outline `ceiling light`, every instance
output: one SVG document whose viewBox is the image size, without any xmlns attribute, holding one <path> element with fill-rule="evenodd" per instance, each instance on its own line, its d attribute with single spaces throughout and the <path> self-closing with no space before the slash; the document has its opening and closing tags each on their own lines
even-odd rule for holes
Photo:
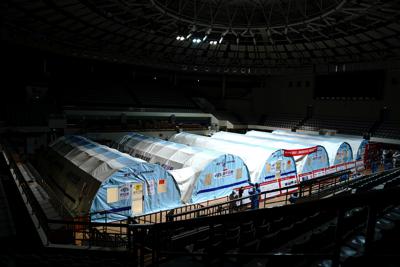
<svg viewBox="0 0 400 267">
<path fill-rule="evenodd" d="M 182 36 L 178 36 L 177 35 L 176 40 L 181 41 L 182 41 L 186 39 Z"/>
<path fill-rule="evenodd" d="M 191 41 L 194 43 L 199 43 L 202 41 L 200 40 L 202 39 L 196 38 Z"/>
</svg>

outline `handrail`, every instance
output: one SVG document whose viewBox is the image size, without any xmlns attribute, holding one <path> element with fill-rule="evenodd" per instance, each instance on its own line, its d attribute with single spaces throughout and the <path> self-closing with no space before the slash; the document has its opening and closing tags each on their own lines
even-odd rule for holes
<svg viewBox="0 0 400 267">
<path fill-rule="evenodd" d="M 220 203 L 201 208 L 186 212 L 172 215 L 171 217 L 174 218 L 185 216 L 193 213 L 198 214 L 205 210 L 211 210 L 225 205 L 229 206 L 230 204 L 239 202 L 242 203 L 247 203 L 246 201 L 251 199 L 253 196 L 247 196 L 245 197 L 239 198 L 232 200 L 227 201 L 223 203 Z M 263 191 L 259 194 L 264 203 L 264 207 L 265 209 L 266 200 L 273 199 L 277 197 L 275 196 L 267 197 L 267 196 L 275 193 L 279 193 L 279 195 L 288 195 L 289 191 L 292 191 L 292 189 L 298 189 L 303 184 L 292 185 L 287 187 L 270 190 Z M 350 174 L 352 172 L 349 170 L 344 170 L 336 173 L 328 174 L 323 176 L 308 180 L 307 181 L 309 184 L 318 182 L 323 181 L 341 176 L 346 174 Z M 290 200 L 285 197 L 285 205 Z M 286 191 L 286 194 L 282 194 L 282 191 Z"/>
</svg>

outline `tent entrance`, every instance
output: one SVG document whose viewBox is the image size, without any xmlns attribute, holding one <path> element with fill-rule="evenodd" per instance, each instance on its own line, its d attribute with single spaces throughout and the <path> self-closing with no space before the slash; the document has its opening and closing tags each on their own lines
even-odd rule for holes
<svg viewBox="0 0 400 267">
<path fill-rule="evenodd" d="M 132 211 L 132 215 L 141 214 L 143 213 L 143 185 L 140 183 L 133 183 L 132 186 L 132 202 L 131 207 Z"/>
</svg>

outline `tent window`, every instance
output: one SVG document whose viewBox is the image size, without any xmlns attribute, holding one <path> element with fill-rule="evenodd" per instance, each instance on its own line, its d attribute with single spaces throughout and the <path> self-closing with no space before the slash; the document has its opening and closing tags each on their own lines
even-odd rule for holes
<svg viewBox="0 0 400 267">
<path fill-rule="evenodd" d="M 118 201 L 118 187 L 109 187 L 111 188 L 107 188 L 107 203 L 113 203 Z"/>
<path fill-rule="evenodd" d="M 242 168 L 238 168 L 236 171 L 236 179 L 241 179 L 242 177 Z"/>
<path fill-rule="evenodd" d="M 205 176 L 204 185 L 211 185 L 212 178 L 212 174 L 208 174 Z"/>
</svg>

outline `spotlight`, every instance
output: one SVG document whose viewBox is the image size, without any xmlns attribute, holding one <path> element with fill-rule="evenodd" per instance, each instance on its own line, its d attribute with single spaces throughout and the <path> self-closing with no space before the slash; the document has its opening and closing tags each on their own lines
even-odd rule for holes
<svg viewBox="0 0 400 267">
<path fill-rule="evenodd" d="M 210 43 L 208 44 L 213 45 L 217 45 L 217 41 L 216 40 L 212 40 L 208 42 Z"/>
<path fill-rule="evenodd" d="M 181 36 L 177 36 L 176 39 L 176 40 L 181 41 L 185 40 L 185 37 Z"/>
<path fill-rule="evenodd" d="M 196 38 L 191 41 L 194 43 L 199 43 L 202 41 L 200 40 L 202 39 Z"/>
<path fill-rule="evenodd" d="M 223 32 L 218 42 L 220 44 L 221 44 L 223 40 L 225 35 L 227 34 L 229 30 L 227 30 Z"/>
</svg>

